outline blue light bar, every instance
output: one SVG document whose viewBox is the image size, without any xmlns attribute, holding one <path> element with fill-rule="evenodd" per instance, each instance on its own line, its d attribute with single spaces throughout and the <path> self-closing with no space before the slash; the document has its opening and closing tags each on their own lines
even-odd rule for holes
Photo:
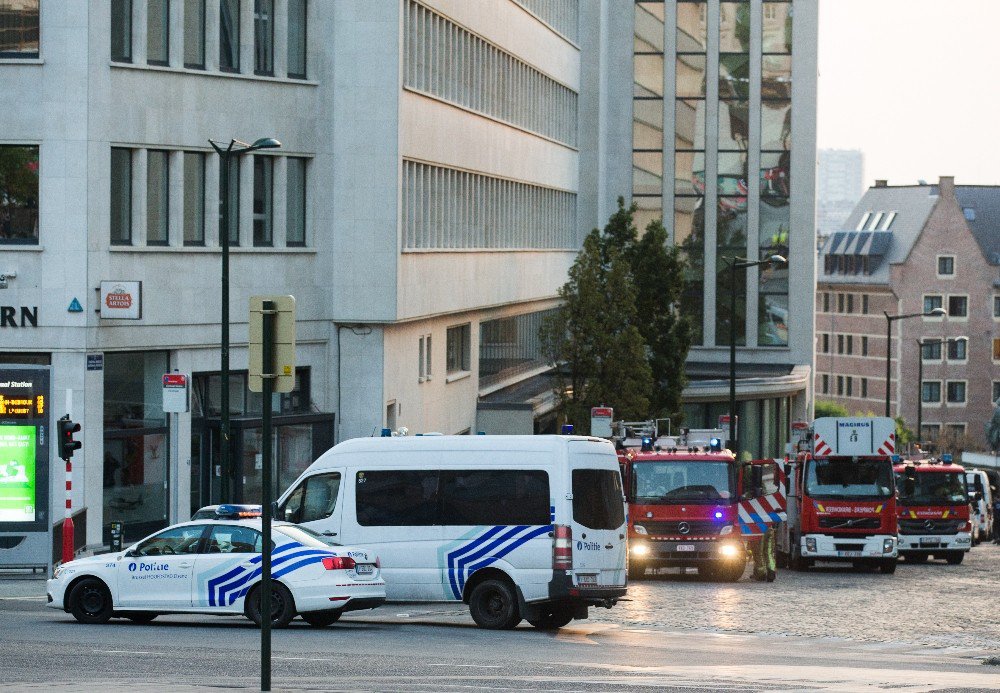
<svg viewBox="0 0 1000 693">
<path fill-rule="evenodd" d="M 571 435 L 573 432 L 573 424 L 563 424 L 561 428 L 561 434 L 566 435 Z"/>
</svg>

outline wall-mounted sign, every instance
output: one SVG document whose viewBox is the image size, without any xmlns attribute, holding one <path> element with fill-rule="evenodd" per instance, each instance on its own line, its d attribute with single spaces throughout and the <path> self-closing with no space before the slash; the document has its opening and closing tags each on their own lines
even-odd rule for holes
<svg viewBox="0 0 1000 693">
<path fill-rule="evenodd" d="M 103 371 L 103 354 L 86 354 L 86 370 L 91 371 Z"/>
<path fill-rule="evenodd" d="M 11 328 L 24 327 L 37 327 L 38 317 L 38 310 L 37 306 L 0 306 L 0 328 L 13 327 Z"/>
<path fill-rule="evenodd" d="M 168 373 L 163 375 L 162 379 L 163 395 L 163 411 L 166 413 L 183 413 L 189 411 L 189 390 L 188 385 L 189 379 L 188 375 L 180 373 Z"/>
<path fill-rule="evenodd" d="M 102 281 L 100 285 L 100 318 L 105 319 L 138 319 L 142 318 L 141 303 L 141 297 L 142 281 L 127 281 L 115 280 L 113 281 Z"/>
</svg>

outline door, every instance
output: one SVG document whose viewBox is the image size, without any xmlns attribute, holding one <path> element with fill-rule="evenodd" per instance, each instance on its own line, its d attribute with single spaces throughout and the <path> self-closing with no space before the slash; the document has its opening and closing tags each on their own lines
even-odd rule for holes
<svg viewBox="0 0 1000 693">
<path fill-rule="evenodd" d="M 569 451 L 572 504 L 573 569 L 576 574 L 578 587 L 625 585 L 626 539 L 626 523 L 623 490 L 616 459 L 603 454 L 574 451 L 575 445 L 571 443 Z"/>
<path fill-rule="evenodd" d="M 135 549 L 124 556 L 118 565 L 119 597 L 118 602 L 120 606 L 127 607 L 168 609 L 189 609 L 192 604 L 192 578 L 195 559 L 208 526 L 199 524 L 169 528 L 142 541 Z"/>
<path fill-rule="evenodd" d="M 226 609 L 242 612 L 243 604 L 241 600 L 260 567 L 262 540 L 261 533 L 249 527 L 236 525 L 213 524 L 204 545 L 204 550 L 195 557 L 192 600 L 195 606 L 201 607 Z"/>
</svg>

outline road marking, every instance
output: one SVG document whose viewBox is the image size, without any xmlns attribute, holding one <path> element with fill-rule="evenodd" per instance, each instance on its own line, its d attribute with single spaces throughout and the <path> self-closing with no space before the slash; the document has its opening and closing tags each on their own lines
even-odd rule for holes
<svg viewBox="0 0 1000 693">
<path fill-rule="evenodd" d="M 117 650 L 94 650 L 93 653 L 118 654 L 124 654 L 147 655 L 153 654 L 154 655 L 162 655 L 166 653 L 147 651 L 139 651 Z"/>
<path fill-rule="evenodd" d="M 428 663 L 427 666 L 450 667 L 480 668 L 489 669 L 500 669 L 506 667 L 499 665 L 491 665 L 469 664 L 434 663 Z"/>
<path fill-rule="evenodd" d="M 43 601 L 48 598 L 45 596 L 16 596 L 12 597 L 0 597 L 0 600 L 10 600 L 21 601 L 25 600 L 30 601 Z"/>
</svg>

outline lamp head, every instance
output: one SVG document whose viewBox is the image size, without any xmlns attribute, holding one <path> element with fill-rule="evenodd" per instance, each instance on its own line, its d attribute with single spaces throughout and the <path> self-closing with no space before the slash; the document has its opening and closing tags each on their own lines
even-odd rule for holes
<svg viewBox="0 0 1000 693">
<path fill-rule="evenodd" d="M 947 311 L 940 307 L 930 310 L 930 312 L 924 313 L 925 316 L 942 317 L 947 315 Z"/>
<path fill-rule="evenodd" d="M 261 138 L 258 139 L 250 145 L 250 149 L 255 150 L 260 149 L 279 148 L 282 146 L 280 142 L 273 138 Z"/>
<path fill-rule="evenodd" d="M 777 265 L 786 264 L 788 262 L 786 258 L 778 254 L 774 254 L 768 258 L 768 262 L 773 265 Z"/>
</svg>

